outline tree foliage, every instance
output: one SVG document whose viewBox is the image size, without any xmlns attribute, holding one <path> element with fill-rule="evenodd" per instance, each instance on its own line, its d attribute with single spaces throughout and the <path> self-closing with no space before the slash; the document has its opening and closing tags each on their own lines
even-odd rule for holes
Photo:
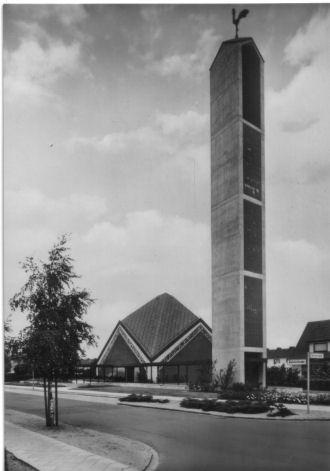
<svg viewBox="0 0 330 471">
<path fill-rule="evenodd" d="M 286 368 L 284 364 L 279 367 L 274 366 L 267 368 L 267 384 L 275 386 L 300 386 L 300 379 L 298 370 L 291 368 Z"/>
<path fill-rule="evenodd" d="M 11 331 L 11 316 L 9 315 L 4 321 L 4 359 L 5 373 L 9 372 L 11 368 L 11 352 L 12 348 L 13 342 L 12 336 L 11 338 L 9 334 Z"/>
<path fill-rule="evenodd" d="M 19 310 L 27 315 L 29 325 L 21 331 L 15 345 L 16 353 L 29 362 L 48 383 L 48 390 L 52 380 L 57 378 L 61 375 L 66 375 L 68 371 L 76 366 L 80 356 L 84 356 L 84 344 L 95 345 L 95 337 L 92 332 L 92 327 L 83 320 L 88 308 L 94 301 L 87 290 L 76 288 L 75 281 L 80 277 L 74 273 L 73 260 L 71 259 L 67 245 L 68 237 L 64 234 L 49 252 L 47 262 L 37 261 L 32 257 L 28 257 L 21 265 L 27 275 L 28 279 L 19 292 L 14 295 L 10 302 L 11 310 Z"/>
</svg>

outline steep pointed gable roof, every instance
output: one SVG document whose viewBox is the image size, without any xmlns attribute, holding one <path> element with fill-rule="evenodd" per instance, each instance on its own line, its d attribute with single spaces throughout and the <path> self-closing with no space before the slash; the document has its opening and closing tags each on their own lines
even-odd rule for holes
<svg viewBox="0 0 330 471">
<path fill-rule="evenodd" d="M 167 293 L 165 293 L 153 299 L 135 311 L 124 319 L 121 323 L 127 331 L 140 346 L 148 356 L 151 359 L 157 356 L 162 350 L 173 342 L 177 338 L 199 321 L 199 318 L 195 315 L 175 298 Z"/>
<path fill-rule="evenodd" d="M 325 320 L 319 321 L 308 322 L 297 344 L 296 349 L 297 352 L 308 352 L 308 344 L 312 342 L 316 342 L 329 341 L 330 339 L 330 320 Z"/>
</svg>

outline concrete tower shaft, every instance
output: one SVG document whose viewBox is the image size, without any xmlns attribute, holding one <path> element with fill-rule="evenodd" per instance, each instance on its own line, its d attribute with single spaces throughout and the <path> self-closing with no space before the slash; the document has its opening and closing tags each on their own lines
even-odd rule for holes
<svg viewBox="0 0 330 471">
<path fill-rule="evenodd" d="M 266 332 L 265 311 L 265 210 L 264 159 L 264 129 L 263 60 L 252 38 L 241 38 L 224 42 L 221 46 L 210 69 L 211 107 L 211 219 L 212 241 L 212 299 L 213 359 L 217 361 L 216 368 L 225 368 L 232 359 L 236 360 L 236 381 L 265 385 Z"/>
</svg>

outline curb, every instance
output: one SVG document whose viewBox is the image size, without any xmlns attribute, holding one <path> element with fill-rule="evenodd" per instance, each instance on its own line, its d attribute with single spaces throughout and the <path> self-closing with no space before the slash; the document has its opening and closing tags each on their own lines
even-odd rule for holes
<svg viewBox="0 0 330 471">
<path fill-rule="evenodd" d="M 211 411 L 204 411 L 200 409 L 177 408 L 167 407 L 161 407 L 154 405 L 148 405 L 141 403 L 118 402 L 118 405 L 140 408 L 161 410 L 177 412 L 184 412 L 194 414 L 199 414 L 211 416 L 215 418 L 222 419 L 235 419 L 256 420 L 269 421 L 278 420 L 290 422 L 309 421 L 330 421 L 330 413 L 329 418 L 323 417 L 315 418 L 317 417 L 300 417 L 300 418 L 292 416 L 284 417 L 258 417 L 257 415 L 241 414 L 229 414 L 221 412 Z"/>
</svg>

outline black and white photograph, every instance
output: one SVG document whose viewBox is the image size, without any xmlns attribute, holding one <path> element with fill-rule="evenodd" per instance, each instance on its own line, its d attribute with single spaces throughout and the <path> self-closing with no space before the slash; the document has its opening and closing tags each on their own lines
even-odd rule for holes
<svg viewBox="0 0 330 471">
<path fill-rule="evenodd" d="M 330 469 L 330 3 L 182 3 L 91 3 L 87 4 L 9 3 L 2 5 L 3 289 L 3 470 L 8 471 L 303 471 Z"/>
</svg>

